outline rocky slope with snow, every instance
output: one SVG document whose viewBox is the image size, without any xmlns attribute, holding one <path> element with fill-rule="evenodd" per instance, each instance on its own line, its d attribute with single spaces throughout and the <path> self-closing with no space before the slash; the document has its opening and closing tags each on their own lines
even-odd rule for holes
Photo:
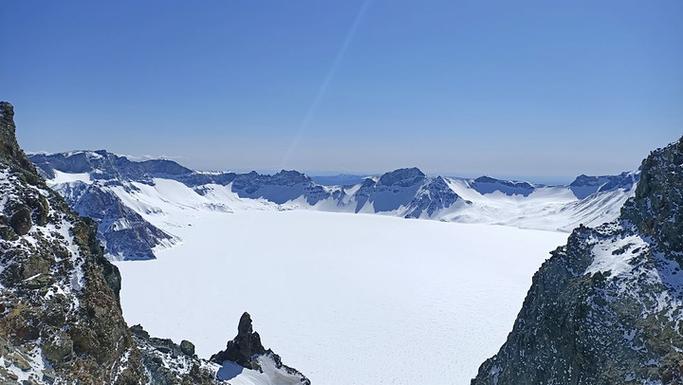
<svg viewBox="0 0 683 385">
<path fill-rule="evenodd" d="M 594 228 L 580 227 L 573 231 L 566 245 L 558 248 L 533 277 L 533 282 L 512 330 L 500 351 L 481 366 L 472 385 L 554 384 L 683 384 L 683 252 L 683 137 L 678 142 L 653 152 L 642 162 L 640 179 L 634 196 L 625 203 L 617 220 Z M 577 185 L 594 187 L 598 184 L 615 182 L 582 177 Z"/>
<path fill-rule="evenodd" d="M 119 297 L 121 282 L 119 270 L 105 258 L 92 220 L 81 217 L 72 211 L 62 197 L 50 189 L 16 142 L 13 106 L 0 101 L 0 244 L 0 384 L 223 384 L 225 379 L 217 374 L 227 366 L 231 368 L 238 364 L 233 362 L 215 363 L 195 357 L 191 343 L 184 341 L 178 346 L 171 341 L 153 338 L 140 332 L 141 327 L 129 329 L 122 315 Z M 259 382 L 240 382 L 240 376 L 233 376 L 232 385 L 248 383 L 263 385 L 279 384 L 279 376 L 293 376 L 289 370 L 273 365 L 274 370 L 259 377 Z M 273 360 L 268 356 L 257 353 L 253 359 Z M 307 379 L 299 374 L 298 381 L 305 384 Z"/>
<path fill-rule="evenodd" d="M 138 162 L 100 150 L 50 154 L 34 154 L 30 157 L 54 189 L 61 193 L 79 214 L 93 218 L 98 225 L 98 236 L 111 259 L 154 259 L 155 250 L 173 245 L 182 240 L 174 229 L 188 224 L 184 220 L 190 211 L 200 212 L 204 210 L 231 212 L 243 209 L 306 209 L 338 212 L 369 213 L 455 222 L 496 224 L 535 229 L 569 231 L 580 224 L 596 225 L 615 219 L 621 206 L 633 193 L 639 172 L 629 172 L 613 176 L 580 176 L 569 186 L 546 186 L 516 181 L 501 180 L 485 176 L 474 179 L 428 176 L 416 168 L 399 169 L 374 177 L 366 177 L 359 183 L 351 185 L 322 185 L 300 172 L 283 170 L 275 175 L 196 172 L 168 160 L 150 160 Z M 173 213 L 183 211 L 179 217 Z"/>
<path fill-rule="evenodd" d="M 102 188 L 95 184 L 90 184 L 79 181 L 74 181 L 67 183 L 61 183 L 52 186 L 79 215 L 93 219 L 97 225 L 97 231 L 98 239 L 107 250 L 107 254 L 114 259 L 145 260 L 154 258 L 153 249 L 157 247 L 171 246 L 177 241 L 176 237 L 165 232 L 143 219 L 142 216 L 124 204 L 110 189 Z"/>
</svg>

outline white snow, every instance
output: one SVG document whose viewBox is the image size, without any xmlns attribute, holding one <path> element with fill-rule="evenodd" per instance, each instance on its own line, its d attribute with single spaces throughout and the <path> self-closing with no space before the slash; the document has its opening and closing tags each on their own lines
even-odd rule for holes
<svg viewBox="0 0 683 385">
<path fill-rule="evenodd" d="M 134 187 L 132 191 L 122 186 L 107 187 L 117 195 L 125 205 L 139 213 L 146 220 L 170 234 L 182 237 L 179 228 L 185 227 L 204 216 L 218 213 L 224 215 L 230 213 L 234 210 L 263 210 L 274 211 L 278 210 L 278 205 L 264 200 L 242 199 L 232 192 L 230 184 L 226 186 L 211 184 L 200 186 L 203 196 L 196 190 L 176 181 L 167 179 L 154 179 L 154 185 L 133 182 L 129 184 Z"/>
<path fill-rule="evenodd" d="M 176 204 L 192 191 L 179 184 L 157 182 L 156 186 L 139 186 L 143 193 L 123 195 L 143 209 L 160 208 L 146 211 L 145 218 L 184 240 L 178 246 L 158 252 L 158 261 L 115 262 L 123 275 L 121 296 L 125 319 L 131 324 L 141 323 L 153 335 L 194 341 L 199 355 L 205 358 L 225 348 L 226 341 L 234 337 L 241 313 L 249 310 L 265 345 L 281 355 L 284 363 L 301 371 L 316 385 L 468 384 L 482 362 L 495 353 L 506 338 L 529 287 L 533 273 L 548 256 L 548 252 L 566 241 L 567 233 L 519 229 L 511 227 L 404 219 L 378 215 L 333 213 L 304 210 L 283 211 L 235 209 L 234 202 L 228 202 L 234 213 L 199 209 L 197 205 Z M 214 193 L 226 197 L 234 196 L 227 187 L 213 186 Z M 246 378 L 237 384 L 258 384 Z M 162 199 L 173 194 L 177 203 Z M 201 199 L 213 201 L 209 193 Z"/>
<path fill-rule="evenodd" d="M 646 247 L 648 247 L 647 243 L 637 235 L 631 235 L 615 240 L 609 239 L 599 242 L 593 247 L 592 252 L 594 258 L 592 263 L 586 270 L 585 274 L 591 274 L 610 271 L 613 277 L 632 270 L 632 266 L 628 262 Z"/>
<path fill-rule="evenodd" d="M 31 380 L 36 380 L 40 378 L 38 374 L 43 372 L 46 367 L 47 362 L 43 358 L 39 347 L 36 347 L 25 353 L 20 353 L 16 350 L 13 354 L 19 355 L 26 360 L 30 367 L 28 370 L 22 370 L 12 363 L 10 359 L 2 357 L 3 364 L 9 372 L 13 373 L 17 378 L 17 384 L 26 383 L 30 383 Z"/>
<path fill-rule="evenodd" d="M 269 356 L 262 356 L 257 359 L 262 371 L 247 369 L 242 367 L 235 363 L 226 360 L 217 373 L 217 379 L 228 381 L 230 385 L 301 385 L 300 377 L 296 375 L 287 373 L 284 369 L 278 369 L 273 359 Z"/>
<path fill-rule="evenodd" d="M 466 223 L 486 223 L 526 228 L 569 232 L 580 224 L 588 226 L 596 226 L 616 219 L 619 215 L 621 206 L 633 194 L 634 190 L 626 191 L 618 190 L 593 194 L 579 201 L 567 187 L 540 187 L 528 196 L 518 195 L 506 195 L 498 191 L 490 194 L 481 194 L 470 187 L 467 180 L 455 179 L 445 179 L 451 189 L 463 199 L 471 201 L 471 205 L 456 205 L 437 214 L 436 218 L 448 221 Z"/>
<path fill-rule="evenodd" d="M 88 184 L 93 183 L 89 173 L 68 173 L 60 171 L 55 169 L 54 171 L 55 177 L 51 179 L 46 180 L 49 186 L 53 186 L 64 183 L 70 183 L 79 181 Z"/>
</svg>

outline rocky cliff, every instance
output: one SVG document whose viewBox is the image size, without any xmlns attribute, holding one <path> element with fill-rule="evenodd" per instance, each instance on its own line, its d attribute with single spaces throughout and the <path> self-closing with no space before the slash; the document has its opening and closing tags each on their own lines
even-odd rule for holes
<svg viewBox="0 0 683 385">
<path fill-rule="evenodd" d="M 196 357 L 191 343 L 184 341 L 178 346 L 171 341 L 149 337 L 140 327 L 129 329 L 123 318 L 118 296 L 121 280 L 118 269 L 105 258 L 92 220 L 80 217 L 72 211 L 62 198 L 48 187 L 16 142 L 13 107 L 8 103 L 0 101 L 0 245 L 0 384 L 212 384 L 225 383 L 216 377 L 222 366 Z"/>
<path fill-rule="evenodd" d="M 678 384 L 683 383 L 683 260 L 683 137 L 677 142 L 653 152 L 642 162 L 640 179 L 634 196 L 627 201 L 618 220 L 595 228 L 580 227 L 573 231 L 566 245 L 558 248 L 533 277 L 533 282 L 507 341 L 496 355 L 482 364 L 472 385 L 571 384 Z"/>
</svg>

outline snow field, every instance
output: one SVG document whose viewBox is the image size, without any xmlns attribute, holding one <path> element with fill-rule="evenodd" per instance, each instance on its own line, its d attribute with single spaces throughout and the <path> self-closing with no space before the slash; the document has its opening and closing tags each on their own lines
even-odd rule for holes
<svg viewBox="0 0 683 385">
<path fill-rule="evenodd" d="M 241 312 L 249 311 L 264 344 L 282 356 L 284 363 L 303 372 L 313 383 L 323 385 L 440 384 L 468 384 L 482 362 L 496 352 L 507 336 L 536 270 L 548 256 L 548 252 L 566 241 L 567 233 L 519 229 L 511 227 L 405 219 L 378 215 L 334 213 L 305 210 L 283 211 L 268 210 L 200 211 L 188 207 L 164 208 L 164 214 L 151 211 L 144 217 L 184 240 L 180 246 L 160 251 L 158 261 L 117 262 L 123 277 L 121 296 L 125 319 L 131 324 L 141 323 L 153 335 L 169 337 L 178 342 L 185 338 L 195 343 L 199 355 L 206 358 L 224 348 L 227 340 L 234 337 Z"/>
</svg>

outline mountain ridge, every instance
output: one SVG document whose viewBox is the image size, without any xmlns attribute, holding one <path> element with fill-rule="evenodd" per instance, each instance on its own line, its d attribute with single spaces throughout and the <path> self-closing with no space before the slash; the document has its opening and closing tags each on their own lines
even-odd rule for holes
<svg viewBox="0 0 683 385">
<path fill-rule="evenodd" d="M 525 182 L 496 179 L 487 176 L 471 179 L 428 176 L 416 167 L 393 170 L 378 176 L 363 178 L 361 182 L 351 185 L 321 185 L 305 174 L 294 170 L 282 170 L 273 174 L 221 172 L 209 173 L 194 171 L 173 161 L 148 159 L 142 162 L 131 161 L 117 155 L 100 150 L 47 154 L 34 154 L 31 158 L 57 191 L 61 193 L 79 214 L 95 218 L 100 229 L 98 235 L 113 259 L 153 259 L 157 249 L 171 246 L 180 240 L 173 234 L 173 229 L 156 226 L 150 212 L 161 210 L 154 205 L 138 208 L 136 203 L 146 186 L 155 186 L 155 180 L 174 180 L 206 198 L 215 195 L 222 186 L 230 190 L 219 194 L 234 194 L 236 199 L 275 204 L 271 209 L 304 209 L 377 214 L 457 222 L 501 224 L 529 228 L 568 231 L 580 223 L 595 224 L 603 218 L 607 222 L 615 217 L 621 204 L 632 191 L 638 176 L 638 172 L 627 172 L 614 176 L 578 177 L 572 185 L 552 187 Z M 216 199 L 202 205 L 227 212 L 232 211 L 228 199 Z M 200 197 L 187 197 L 184 205 L 199 205 Z M 175 198 L 159 196 L 159 199 L 170 200 Z M 94 203 L 107 201 L 108 205 Z M 120 207 L 113 213 L 111 207 Z M 576 191 L 583 197 L 578 199 Z"/>
<path fill-rule="evenodd" d="M 400 168 L 379 174 L 351 174 L 321 175 L 309 174 L 293 169 L 282 169 L 270 172 L 258 172 L 253 170 L 248 172 L 228 171 L 214 171 L 196 170 L 182 165 L 177 161 L 169 158 L 149 156 L 141 160 L 134 156 L 111 152 L 105 149 L 96 150 L 75 150 L 59 152 L 26 152 L 27 157 L 31 160 L 46 179 L 54 178 L 52 171 L 56 169 L 62 171 L 72 173 L 90 172 L 98 170 L 97 165 L 92 162 L 78 164 L 76 159 L 64 163 L 64 159 L 74 157 L 85 159 L 94 157 L 117 158 L 126 161 L 122 163 L 149 165 L 157 164 L 167 164 L 176 171 L 172 173 L 150 172 L 149 177 L 163 177 L 169 174 L 184 175 L 192 174 L 198 178 L 203 175 L 210 181 L 217 176 L 229 179 L 239 175 L 268 176 L 285 173 L 294 173 L 305 176 L 307 179 L 314 180 L 319 178 L 325 181 L 320 186 L 346 186 L 358 184 L 364 179 L 380 178 L 384 175 L 403 170 L 415 170 L 426 176 L 449 178 L 484 183 L 502 183 L 508 185 L 526 188 L 568 186 L 583 186 L 590 182 L 603 182 L 591 184 L 597 188 L 611 181 L 626 177 L 635 171 L 624 171 L 618 174 L 591 175 L 583 174 L 578 175 L 569 183 L 564 184 L 560 183 L 537 183 L 522 179 L 493 177 L 485 174 L 478 177 L 462 177 L 449 174 L 439 175 L 426 174 L 416 166 Z M 331 183 L 326 179 L 352 179 L 355 183 Z M 125 173 L 128 179 L 143 181 L 144 178 L 130 178 L 130 173 Z M 91 165 L 90 169 L 84 168 L 84 164 Z M 148 166 L 147 170 L 154 169 Z M 192 184 L 190 179 L 186 182 Z"/>
</svg>

